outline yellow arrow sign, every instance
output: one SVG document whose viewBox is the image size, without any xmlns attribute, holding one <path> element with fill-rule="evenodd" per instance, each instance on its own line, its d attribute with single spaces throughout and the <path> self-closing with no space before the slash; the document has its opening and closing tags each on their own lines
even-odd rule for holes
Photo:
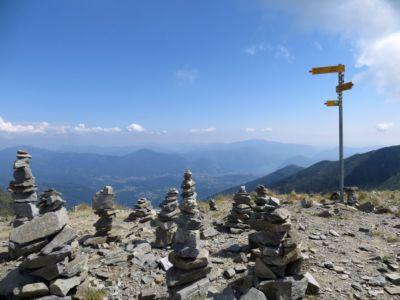
<svg viewBox="0 0 400 300">
<path fill-rule="evenodd" d="M 333 73 L 345 72 L 345 66 L 341 64 L 334 66 L 319 67 L 313 68 L 309 71 L 312 75 L 322 74 Z"/>
<path fill-rule="evenodd" d="M 324 103 L 324 104 L 329 107 L 330 106 L 339 106 L 339 101 L 335 100 L 329 100 Z"/>
<path fill-rule="evenodd" d="M 351 82 L 346 82 L 348 83 L 344 83 L 340 85 L 336 86 L 336 92 L 341 92 L 346 90 L 350 90 L 353 86 L 354 84 Z"/>
</svg>

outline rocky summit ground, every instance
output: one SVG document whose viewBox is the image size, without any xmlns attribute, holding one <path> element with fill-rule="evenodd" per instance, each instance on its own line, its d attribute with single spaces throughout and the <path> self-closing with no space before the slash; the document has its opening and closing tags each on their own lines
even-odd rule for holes
<svg viewBox="0 0 400 300">
<path fill-rule="evenodd" d="M 352 207 L 339 204 L 319 204 L 320 199 L 309 198 L 310 208 L 305 208 L 300 201 L 288 201 L 288 196 L 281 196 L 292 214 L 293 229 L 297 230 L 302 241 L 302 252 L 309 258 L 305 267 L 315 278 L 321 287 L 319 295 L 309 295 L 306 299 L 400 299 L 400 278 L 396 278 L 400 273 L 400 219 L 392 213 L 379 214 L 362 212 Z M 131 211 L 120 209 L 117 217 L 122 222 L 121 233 L 124 239 L 119 243 L 101 244 L 98 249 L 86 247 L 84 251 L 90 254 L 88 278 L 77 292 L 77 297 L 81 299 L 137 299 L 140 295 L 150 297 L 161 298 L 167 295 L 164 268 L 169 251 L 152 248 L 151 244 L 154 240 L 154 228 L 135 222 L 123 222 Z M 235 282 L 246 274 L 247 267 L 252 264 L 250 254 L 246 252 L 248 231 L 241 234 L 232 234 L 222 231 L 214 231 L 230 211 L 230 198 L 222 198 L 217 201 L 218 211 L 209 211 L 204 202 L 201 206 L 207 230 L 205 234 L 213 236 L 206 239 L 206 248 L 210 251 L 212 270 L 209 276 L 212 283 L 209 293 L 210 299 L 235 299 Z M 77 231 L 81 240 L 95 232 L 92 225 L 98 218 L 89 207 L 82 207 L 70 212 L 70 223 Z M 0 223 L 0 277 L 21 262 L 9 260 L 7 253 L 8 236 L 10 219 L 3 219 Z"/>
</svg>

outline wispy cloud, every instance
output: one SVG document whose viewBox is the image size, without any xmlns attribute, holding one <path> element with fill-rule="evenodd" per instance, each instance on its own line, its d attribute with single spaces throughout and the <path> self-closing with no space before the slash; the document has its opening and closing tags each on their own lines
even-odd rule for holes
<svg viewBox="0 0 400 300">
<path fill-rule="evenodd" d="M 259 55 L 264 52 L 269 53 L 267 54 L 271 55 L 276 58 L 282 58 L 289 62 L 291 62 L 294 58 L 294 57 L 286 46 L 279 44 L 274 46 L 270 44 L 263 42 L 262 43 L 256 44 L 250 46 L 245 48 L 244 51 L 247 54 L 251 56 L 255 56 Z"/>
<path fill-rule="evenodd" d="M 87 126 L 83 123 L 81 123 L 74 127 L 74 132 L 79 133 L 114 133 L 123 131 L 118 127 L 114 127 L 108 128 L 98 126 L 96 127 L 85 127 Z"/>
<path fill-rule="evenodd" d="M 313 44 L 316 49 L 320 51 L 324 50 L 323 49 L 322 45 L 318 42 L 316 40 Z"/>
<path fill-rule="evenodd" d="M 190 129 L 190 132 L 193 133 L 208 133 L 215 132 L 217 129 L 214 127 L 207 127 L 209 128 L 197 129 Z"/>
<path fill-rule="evenodd" d="M 383 132 L 387 131 L 388 130 L 394 126 L 394 123 L 392 122 L 384 122 L 377 124 L 376 127 L 378 131 Z"/>
<path fill-rule="evenodd" d="M 291 62 L 294 58 L 294 57 L 288 49 L 288 48 L 282 45 L 278 45 L 276 46 L 275 57 L 279 58 L 283 58 L 284 59 L 288 62 Z"/>
<path fill-rule="evenodd" d="M 147 130 L 142 126 L 138 124 L 134 123 L 133 123 L 126 127 L 126 129 L 130 132 L 143 132 Z"/>
<path fill-rule="evenodd" d="M 244 51 L 246 53 L 249 55 L 254 56 L 260 53 L 260 52 L 267 51 L 271 51 L 272 49 L 272 48 L 269 44 L 262 42 L 263 43 L 255 44 L 245 48 Z"/>
<path fill-rule="evenodd" d="M 198 71 L 194 69 L 188 69 L 184 68 L 176 71 L 174 75 L 176 80 L 177 80 L 178 84 L 183 85 L 189 84 L 193 84 L 198 78 Z"/>
</svg>

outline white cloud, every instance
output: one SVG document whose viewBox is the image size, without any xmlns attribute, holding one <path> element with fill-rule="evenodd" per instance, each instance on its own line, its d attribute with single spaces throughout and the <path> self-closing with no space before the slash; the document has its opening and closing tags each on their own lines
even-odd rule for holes
<svg viewBox="0 0 400 300">
<path fill-rule="evenodd" d="M 197 70 L 193 69 L 179 69 L 174 74 L 177 81 L 180 85 L 191 84 L 193 84 L 198 78 L 198 74 Z"/>
<path fill-rule="evenodd" d="M 126 129 L 130 132 L 144 132 L 146 129 L 140 125 L 138 124 L 133 123 L 126 127 Z"/>
<path fill-rule="evenodd" d="M 190 132 L 193 133 L 206 133 L 215 132 L 216 130 L 216 128 L 214 127 L 208 127 L 210 128 L 198 129 L 191 129 Z"/>
<path fill-rule="evenodd" d="M 45 122 L 43 122 L 35 124 L 18 124 L 12 123 L 3 119 L 4 118 L 0 117 L 0 132 L 11 134 L 22 134 L 29 133 L 27 134 L 45 133 L 48 129 L 50 125 L 49 123 Z"/>
<path fill-rule="evenodd" d="M 74 127 L 74 131 L 78 133 L 101 133 L 99 132 L 106 133 L 112 133 L 121 132 L 121 129 L 118 127 L 107 128 L 101 127 L 86 127 L 86 125 L 82 123 L 81 123 L 77 125 L 79 126 Z"/>
<path fill-rule="evenodd" d="M 384 122 L 377 124 L 376 127 L 378 131 L 384 132 L 388 130 L 394 126 L 393 122 Z"/>
<path fill-rule="evenodd" d="M 261 131 L 264 132 L 272 132 L 273 129 L 269 127 L 267 128 L 262 128 Z"/>
<path fill-rule="evenodd" d="M 253 128 L 245 128 L 245 131 L 248 132 L 254 132 L 257 130 Z"/>
<path fill-rule="evenodd" d="M 339 36 L 344 41 L 349 43 L 355 56 L 355 66 L 364 68 L 362 76 L 358 75 L 357 80 L 368 80 L 374 84 L 379 92 L 385 93 L 392 100 L 400 100 L 400 67 L 400 6 L 398 1 L 384 0 L 340 0 L 332 1 L 310 0 L 305 1 L 287 0 L 276 1 L 263 0 L 268 9 L 272 7 L 285 10 L 296 16 L 300 25 L 320 31 L 321 30 Z"/>
</svg>

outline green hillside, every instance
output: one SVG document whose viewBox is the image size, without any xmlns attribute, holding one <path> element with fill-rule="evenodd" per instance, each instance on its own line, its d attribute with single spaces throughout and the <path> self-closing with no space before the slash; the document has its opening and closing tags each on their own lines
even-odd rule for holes
<svg viewBox="0 0 400 300">
<path fill-rule="evenodd" d="M 379 149 L 362 154 L 353 155 L 345 160 L 345 186 L 357 186 L 363 189 L 400 189 L 400 146 L 393 146 Z M 289 192 L 293 190 L 300 192 L 328 192 L 337 190 L 339 181 L 339 167 L 337 161 L 321 161 L 293 175 L 272 184 L 270 187 L 280 192 Z"/>
</svg>

